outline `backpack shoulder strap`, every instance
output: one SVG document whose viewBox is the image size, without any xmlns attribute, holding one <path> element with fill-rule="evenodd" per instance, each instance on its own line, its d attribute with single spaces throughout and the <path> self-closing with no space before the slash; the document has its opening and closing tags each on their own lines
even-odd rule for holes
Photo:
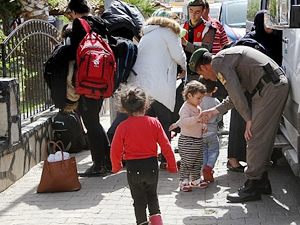
<svg viewBox="0 0 300 225">
<path fill-rule="evenodd" d="M 86 20 L 82 18 L 78 18 L 80 22 L 84 29 L 85 29 L 86 33 L 89 33 L 91 31 L 91 27 L 90 26 Z"/>
</svg>

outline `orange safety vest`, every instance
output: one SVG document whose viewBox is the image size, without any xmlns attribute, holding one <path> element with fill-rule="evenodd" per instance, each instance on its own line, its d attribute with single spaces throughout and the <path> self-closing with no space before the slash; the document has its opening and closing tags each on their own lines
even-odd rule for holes
<svg viewBox="0 0 300 225">
<path fill-rule="evenodd" d="M 203 21 L 196 27 L 194 27 L 193 44 L 199 46 L 204 46 L 208 47 L 208 49 L 211 53 L 212 49 L 213 42 L 214 40 L 215 30 L 209 23 L 209 26 L 207 26 Z M 189 21 L 187 21 L 186 23 L 185 21 L 183 28 L 187 30 L 188 31 L 186 35 L 185 34 L 185 39 L 189 41 L 188 37 L 189 35 L 190 30 L 189 29 Z"/>
</svg>

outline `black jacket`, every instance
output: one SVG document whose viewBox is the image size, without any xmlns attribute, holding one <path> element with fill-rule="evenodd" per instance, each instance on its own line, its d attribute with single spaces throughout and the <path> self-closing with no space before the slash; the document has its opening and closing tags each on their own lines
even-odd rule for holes
<svg viewBox="0 0 300 225">
<path fill-rule="evenodd" d="M 131 4 L 118 0 L 114 0 L 110 6 L 110 7 L 105 10 L 101 17 L 104 19 L 107 24 L 107 28 L 112 36 L 117 36 L 126 38 L 132 40 L 133 36 L 135 36 L 139 39 L 141 38 L 140 33 L 145 20 L 142 14 L 137 7 Z"/>
</svg>

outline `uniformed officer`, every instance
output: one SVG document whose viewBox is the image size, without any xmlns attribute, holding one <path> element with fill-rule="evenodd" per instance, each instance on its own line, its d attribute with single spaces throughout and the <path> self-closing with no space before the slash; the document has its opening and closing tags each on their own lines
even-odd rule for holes
<svg viewBox="0 0 300 225">
<path fill-rule="evenodd" d="M 189 66 L 191 70 L 200 74 L 206 79 L 215 80 L 220 80 L 228 92 L 229 96 L 221 103 L 215 107 L 205 111 L 200 115 L 199 120 L 205 123 L 214 115 L 219 113 L 223 114 L 234 106 L 237 110 L 246 121 L 246 127 L 244 135 L 247 142 L 247 166 L 245 170 L 247 181 L 236 193 L 228 194 L 227 199 L 232 202 L 241 202 L 257 200 L 261 200 L 261 194 L 271 194 L 271 187 L 267 172 L 271 166 L 270 160 L 273 149 L 276 134 L 285 103 L 287 99 L 289 88 L 288 81 L 283 71 L 272 59 L 260 52 L 252 48 L 245 46 L 238 46 L 220 51 L 214 58 L 206 49 L 201 48 L 194 52 L 191 58 Z M 252 108 L 250 109 L 244 93 L 246 90 L 253 94 L 252 101 Z"/>
</svg>

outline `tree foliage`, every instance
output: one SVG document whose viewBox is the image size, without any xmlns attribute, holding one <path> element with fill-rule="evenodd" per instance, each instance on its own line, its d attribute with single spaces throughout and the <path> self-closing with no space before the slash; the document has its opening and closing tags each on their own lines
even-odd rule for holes
<svg viewBox="0 0 300 225">
<path fill-rule="evenodd" d="M 123 1 L 131 4 L 137 6 L 137 7 L 145 17 L 146 18 L 148 18 L 154 12 L 156 8 L 152 5 L 153 1 L 151 0 L 121 0 Z M 66 7 L 68 3 L 68 0 L 49 0 L 49 10 L 50 14 L 64 14 Z M 89 3 L 92 9 L 92 13 L 100 16 L 104 9 L 105 0 L 88 0 Z"/>
<path fill-rule="evenodd" d="M 1 43 L 5 40 L 6 36 L 3 31 L 4 30 L 0 29 L 0 43 Z M 0 19 L 0 24 L 2 24 L 2 22 Z"/>
<path fill-rule="evenodd" d="M 10 29 L 14 21 L 21 13 L 21 2 L 20 4 L 19 0 L 9 0 L 11 1 L 5 0 L 0 0 L 0 9 L 1 15 L 0 13 L 0 18 L 2 21 L 3 31 L 5 35 L 8 35 L 10 33 Z"/>
<path fill-rule="evenodd" d="M 152 14 L 157 8 L 158 7 L 154 7 L 152 3 L 154 2 L 151 0 L 122 0 L 124 1 L 131 4 L 136 6 L 141 12 L 144 16 L 146 18 L 150 17 Z"/>
</svg>

